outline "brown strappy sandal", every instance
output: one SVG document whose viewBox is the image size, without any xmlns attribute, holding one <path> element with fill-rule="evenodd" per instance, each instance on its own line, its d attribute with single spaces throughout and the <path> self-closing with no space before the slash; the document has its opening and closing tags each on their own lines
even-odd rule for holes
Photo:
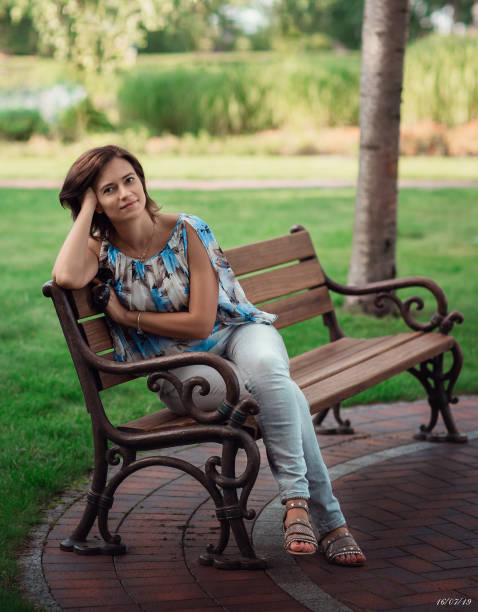
<svg viewBox="0 0 478 612">
<path fill-rule="evenodd" d="M 343 567 L 354 566 L 361 566 L 365 564 L 363 560 L 346 563 L 337 561 L 337 557 L 341 556 L 356 555 L 363 555 L 363 551 L 362 551 L 348 530 L 330 537 L 331 538 L 324 538 L 321 542 L 321 549 L 326 559 L 329 563 L 338 565 Z"/>
<path fill-rule="evenodd" d="M 293 520 L 286 525 L 285 526 L 285 521 L 288 511 L 293 508 L 304 508 L 308 513 L 308 505 L 303 501 L 296 501 L 292 502 L 286 502 L 286 506 L 284 514 L 283 525 L 283 530 L 285 541 L 285 549 L 289 554 L 298 555 L 308 555 L 315 554 L 318 549 L 318 543 L 312 528 L 311 524 L 308 520 L 298 519 Z M 295 551 L 290 548 L 291 542 L 301 542 L 313 545 L 313 549 L 309 552 Z"/>
</svg>

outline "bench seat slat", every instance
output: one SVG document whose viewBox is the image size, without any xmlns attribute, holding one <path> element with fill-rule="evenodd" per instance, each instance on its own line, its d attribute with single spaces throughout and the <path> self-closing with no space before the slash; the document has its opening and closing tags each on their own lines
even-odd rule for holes
<svg viewBox="0 0 478 612">
<path fill-rule="evenodd" d="M 197 425 L 197 421 L 190 417 L 184 416 L 179 416 L 170 410 L 166 408 L 154 413 L 146 415 L 122 425 L 118 426 L 119 430 L 132 432 L 139 431 L 144 431 L 146 432 L 161 429 L 165 429 L 173 427 L 182 426 L 186 427 L 192 425 Z"/>
<path fill-rule="evenodd" d="M 164 431 L 169 429 L 186 428 L 193 426 L 197 426 L 198 422 L 192 418 L 187 416 L 179 416 L 167 408 L 161 410 L 144 416 L 117 427 L 121 431 L 134 433 L 141 432 Z M 260 435 L 258 426 L 254 417 L 250 414 L 247 418 L 243 426 L 247 429 L 252 436 L 256 438 Z"/>
<path fill-rule="evenodd" d="M 322 285 L 326 282 L 325 281 L 322 270 L 318 261 L 314 260 L 304 262 L 272 270 L 259 274 L 239 279 L 249 301 L 255 304 L 283 296 L 306 289 Z"/>
<path fill-rule="evenodd" d="M 452 348 L 455 342 L 452 337 L 434 333 L 432 334 L 424 334 L 365 361 L 330 377 L 302 388 L 310 404 L 312 414 L 316 413 L 353 396 L 369 388 L 426 360 L 436 356 Z"/>
<path fill-rule="evenodd" d="M 243 246 L 232 248 L 224 252 L 228 261 L 237 276 L 268 268 L 293 261 L 310 257 L 315 257 L 315 250 L 308 232 L 302 231 L 300 232 L 291 234 Z"/>
<path fill-rule="evenodd" d="M 344 338 L 319 348 L 314 349 L 291 360 L 291 374 L 299 386 L 306 386 L 338 373 L 366 360 L 381 354 L 421 336 L 424 332 L 411 332 L 373 338 L 356 339 L 352 338 Z"/>
<path fill-rule="evenodd" d="M 316 316 L 322 315 L 333 310 L 333 306 L 327 287 L 323 286 L 298 294 L 267 303 L 260 306 L 261 310 L 278 315 L 279 317 L 274 324 L 279 329 L 280 329 Z"/>
</svg>

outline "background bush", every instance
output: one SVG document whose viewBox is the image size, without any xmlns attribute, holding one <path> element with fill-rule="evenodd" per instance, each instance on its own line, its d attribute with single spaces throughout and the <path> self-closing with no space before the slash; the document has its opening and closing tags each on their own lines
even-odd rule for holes
<svg viewBox="0 0 478 612">
<path fill-rule="evenodd" d="M 0 110 L 0 138 L 7 140 L 26 141 L 35 133 L 40 134 L 46 134 L 48 131 L 48 127 L 37 110 L 23 109 L 8 109 L 4 110 Z"/>
<path fill-rule="evenodd" d="M 273 53 L 256 60 L 251 53 L 242 61 L 216 61 L 198 65 L 162 66 L 140 68 L 125 76 L 117 97 L 122 119 L 126 124 L 143 123 L 154 135 L 166 132 L 178 135 L 185 133 L 197 134 L 203 131 L 216 135 L 247 133 L 279 127 L 287 123 L 311 121 L 316 125 L 344 125 L 356 124 L 358 120 L 358 101 L 359 71 L 356 53 L 347 58 L 338 58 L 328 52 L 295 56 L 291 59 Z"/>
<path fill-rule="evenodd" d="M 349 52 L 341 55 L 330 52 L 310 52 L 306 53 L 224 54 L 210 55 L 206 61 L 195 55 L 183 55 L 176 63 L 158 56 L 153 64 L 149 59 L 147 68 L 140 65 L 132 74 L 125 75 L 118 97 L 122 118 L 126 123 L 143 123 L 154 135 L 166 132 L 179 135 L 188 132 L 195 134 L 205 131 L 213 135 L 258 131 L 290 124 L 324 126 L 357 125 L 359 114 L 360 56 L 359 52 Z M 464 124 L 478 117 L 478 36 L 448 36 L 432 35 L 410 44 L 406 50 L 402 115 L 403 124 L 412 124 L 425 120 L 431 120 L 449 127 Z"/>
<path fill-rule="evenodd" d="M 93 133 L 104 132 L 113 130 L 113 126 L 104 113 L 96 109 L 89 98 L 86 98 L 79 103 L 64 110 L 59 116 L 56 123 L 56 129 L 61 138 L 66 142 L 76 140 L 88 133 Z"/>
<path fill-rule="evenodd" d="M 447 36 L 433 35 L 420 40 L 410 45 L 406 50 L 402 115 L 405 122 L 412 123 L 429 119 L 448 126 L 460 125 L 478 117 L 478 35 L 458 36 Z"/>
<path fill-rule="evenodd" d="M 118 97 L 121 116 L 128 123 L 136 122 L 143 123 L 154 133 L 169 132 L 175 134 L 191 133 L 196 134 L 203 130 L 214 135 L 245 133 L 278 126 L 279 120 L 269 97 L 273 94 L 272 84 L 255 66 L 235 65 L 228 67 L 218 66 L 195 68 L 183 67 L 161 71 L 140 70 L 126 76 Z"/>
<path fill-rule="evenodd" d="M 309 134 L 317 127 L 357 125 L 359 116 L 360 52 L 351 51 L 338 54 L 331 51 L 296 51 L 286 53 L 260 52 L 142 55 L 132 71 L 112 75 L 108 80 L 96 80 L 88 87 L 89 99 L 63 112 L 51 132 L 65 141 L 74 141 L 89 133 L 111 130 L 125 134 L 131 128 L 144 138 L 169 133 L 175 135 L 204 135 L 209 138 L 252 133 L 278 128 L 294 128 L 296 133 Z M 408 46 L 406 50 L 402 115 L 402 124 L 406 126 L 425 121 L 438 123 L 449 128 L 466 124 L 478 117 L 478 36 L 436 36 L 427 37 Z M 5 59 L 6 80 L 18 89 L 25 83 L 29 89 L 40 89 L 68 79 L 60 64 L 41 58 L 9 57 Z M 0 139 L 26 140 L 34 133 L 45 133 L 47 128 L 36 111 L 4 111 L 0 113 Z"/>
</svg>

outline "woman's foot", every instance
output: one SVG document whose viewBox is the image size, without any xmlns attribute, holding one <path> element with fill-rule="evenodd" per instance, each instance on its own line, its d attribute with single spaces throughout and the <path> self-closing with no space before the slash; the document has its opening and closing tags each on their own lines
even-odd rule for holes
<svg viewBox="0 0 478 612">
<path fill-rule="evenodd" d="M 291 554 L 300 555 L 305 555 L 314 554 L 318 548 L 318 544 L 309 519 L 307 502 L 303 499 L 291 499 L 286 502 L 286 509 L 284 515 L 283 528 L 285 540 L 285 550 Z"/>
<path fill-rule="evenodd" d="M 346 525 L 343 525 L 325 535 L 320 541 L 321 549 L 329 563 L 345 566 L 358 566 L 363 565 L 366 560 L 365 556 L 349 531 Z"/>
</svg>

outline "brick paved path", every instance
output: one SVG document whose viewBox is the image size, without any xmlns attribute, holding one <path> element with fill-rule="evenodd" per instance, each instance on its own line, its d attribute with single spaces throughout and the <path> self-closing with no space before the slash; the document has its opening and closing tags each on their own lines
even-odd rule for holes
<svg viewBox="0 0 478 612">
<path fill-rule="evenodd" d="M 410 434 L 429 417 L 426 402 L 356 408 L 349 413 L 357 432 L 352 436 L 320 436 L 320 444 L 349 524 L 369 558 L 364 568 L 340 568 L 327 564 L 321 555 L 293 558 L 283 552 L 280 532 L 281 510 L 276 499 L 276 488 L 264 457 L 260 474 L 248 505 L 260 512 L 252 530 L 258 553 L 269 559 L 269 570 L 225 572 L 198 565 L 197 558 L 209 542 L 215 543 L 217 530 L 213 506 L 196 480 L 168 468 L 153 467 L 136 474 L 119 487 L 111 517 L 121 523 L 120 531 L 129 553 L 119 557 L 84 557 L 60 551 L 57 543 L 70 533 L 82 511 L 83 498 L 57 508 L 47 519 L 58 519 L 51 528 L 46 523 L 38 532 L 23 584 L 33 599 L 50 610 L 97 612 L 216 610 L 263 612 L 311 610 L 395 610 L 478 609 L 478 476 L 474 467 L 478 454 L 478 433 L 465 445 L 414 443 Z M 463 398 L 454 410 L 461 431 L 478 431 L 478 397 Z M 173 450 L 182 458 L 202 465 L 209 456 L 217 453 L 217 446 L 212 444 Z M 460 605 L 436 606 L 437 599 L 458 598 Z"/>
</svg>

